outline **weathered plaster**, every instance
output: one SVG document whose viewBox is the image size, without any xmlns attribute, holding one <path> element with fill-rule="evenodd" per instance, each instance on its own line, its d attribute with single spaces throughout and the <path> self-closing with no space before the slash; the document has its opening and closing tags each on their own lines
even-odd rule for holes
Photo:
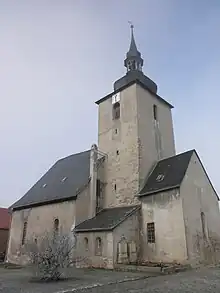
<svg viewBox="0 0 220 293">
<path fill-rule="evenodd" d="M 220 215 L 217 197 L 213 189 L 212 188 L 208 179 L 195 152 L 191 159 L 189 166 L 182 184 L 180 190 L 183 201 L 183 209 L 188 255 L 189 262 L 212 262 L 220 259 L 220 255 L 219 251 L 220 247 Z M 208 239 L 204 240 L 202 229 L 201 212 L 203 212 L 205 216 L 205 223 L 208 235 Z"/>
<path fill-rule="evenodd" d="M 178 189 L 177 189 L 159 193 L 150 196 L 142 197 L 142 241 L 143 261 L 146 262 L 184 262 L 187 258 L 185 234 L 182 206 L 182 200 L 179 193 Z M 147 243 L 147 223 L 151 222 L 155 222 L 155 236 L 156 240 L 155 243 Z"/>
</svg>

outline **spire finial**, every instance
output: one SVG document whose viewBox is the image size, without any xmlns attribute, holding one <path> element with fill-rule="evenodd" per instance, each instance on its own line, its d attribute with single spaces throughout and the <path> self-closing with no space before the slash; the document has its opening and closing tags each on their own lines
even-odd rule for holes
<svg viewBox="0 0 220 293">
<path fill-rule="evenodd" d="M 134 26 L 132 22 L 133 21 L 128 21 L 129 25 L 130 23 L 131 32 L 133 33 Z"/>
</svg>

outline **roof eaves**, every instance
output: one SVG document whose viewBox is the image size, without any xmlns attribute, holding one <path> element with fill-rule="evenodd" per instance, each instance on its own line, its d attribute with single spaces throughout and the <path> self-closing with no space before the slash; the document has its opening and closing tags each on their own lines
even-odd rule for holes
<svg viewBox="0 0 220 293">
<path fill-rule="evenodd" d="M 89 148 L 88 150 L 84 150 L 86 151 L 79 152 L 72 154 L 69 155 L 61 158 L 57 160 L 55 164 L 66 159 L 70 157 L 75 156 L 82 155 L 80 154 L 86 153 L 91 151 Z"/>
<path fill-rule="evenodd" d="M 115 228 L 109 227 L 107 228 L 97 228 L 83 229 L 79 229 L 75 228 L 74 231 L 77 233 L 93 232 L 97 231 L 102 232 L 107 231 L 111 231 Z"/>
<path fill-rule="evenodd" d="M 141 197 L 150 195 L 158 193 L 165 191 L 166 191 L 179 188 L 181 184 L 177 184 L 177 185 L 170 186 L 159 189 L 154 190 L 143 193 L 138 194 L 139 197 Z"/>
<path fill-rule="evenodd" d="M 77 197 L 76 193 L 75 195 L 69 197 L 63 198 L 59 198 L 51 200 L 45 201 L 29 204 L 24 205 L 16 206 L 13 208 L 12 206 L 12 212 L 19 210 L 25 209 L 32 208 L 40 206 L 52 204 L 56 203 L 60 203 L 66 201 L 75 200 Z"/>
<path fill-rule="evenodd" d="M 98 105 L 102 102 L 106 100 L 112 96 L 113 95 L 119 92 L 136 83 L 137 84 L 138 84 L 147 90 L 162 102 L 169 106 L 171 109 L 175 107 L 174 106 L 158 95 L 153 92 L 140 81 L 141 80 L 136 79 L 134 80 L 133 80 L 122 87 L 120 88 L 115 91 L 114 91 L 100 99 L 95 102 Z"/>
</svg>

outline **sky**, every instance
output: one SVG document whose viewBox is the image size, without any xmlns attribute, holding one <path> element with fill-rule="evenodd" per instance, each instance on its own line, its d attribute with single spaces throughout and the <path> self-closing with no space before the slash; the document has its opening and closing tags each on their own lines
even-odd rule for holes
<svg viewBox="0 0 220 293">
<path fill-rule="evenodd" d="M 220 193 L 219 169 L 220 161 L 220 116 L 219 112 L 220 104 L 220 4 L 219 0 L 128 0 L 114 0 L 108 1 L 96 0 L 0 0 L 0 120 L 0 206 L 7 207 L 24 195 L 27 191 L 58 159 L 74 153 L 89 149 L 93 143 L 97 143 L 97 129 L 98 125 L 97 106 L 94 102 L 113 91 L 113 82 L 125 73 L 123 61 L 130 42 L 130 32 L 128 21 L 133 21 L 135 28 L 135 37 L 138 48 L 144 59 L 144 72 L 158 84 L 158 94 L 174 105 L 173 114 L 176 149 L 178 153 L 191 149 L 196 149 L 218 193 Z"/>
</svg>

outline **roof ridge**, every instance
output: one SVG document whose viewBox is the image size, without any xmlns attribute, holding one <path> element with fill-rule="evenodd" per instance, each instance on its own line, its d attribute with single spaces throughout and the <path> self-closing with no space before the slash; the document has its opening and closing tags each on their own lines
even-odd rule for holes
<svg viewBox="0 0 220 293">
<path fill-rule="evenodd" d="M 54 163 L 56 164 L 58 162 L 68 158 L 72 156 L 76 156 L 84 153 L 89 152 L 92 150 L 90 149 L 80 152 L 75 153 L 70 155 L 68 155 L 65 157 L 63 157 L 59 159 Z"/>
<path fill-rule="evenodd" d="M 157 163 L 162 162 L 166 160 L 168 160 L 172 158 L 184 155 L 184 154 L 192 152 L 192 153 L 196 151 L 195 149 L 190 149 L 192 150 L 185 151 L 181 153 L 175 154 L 175 155 L 164 158 L 158 161 L 156 164 L 157 166 Z"/>
</svg>

